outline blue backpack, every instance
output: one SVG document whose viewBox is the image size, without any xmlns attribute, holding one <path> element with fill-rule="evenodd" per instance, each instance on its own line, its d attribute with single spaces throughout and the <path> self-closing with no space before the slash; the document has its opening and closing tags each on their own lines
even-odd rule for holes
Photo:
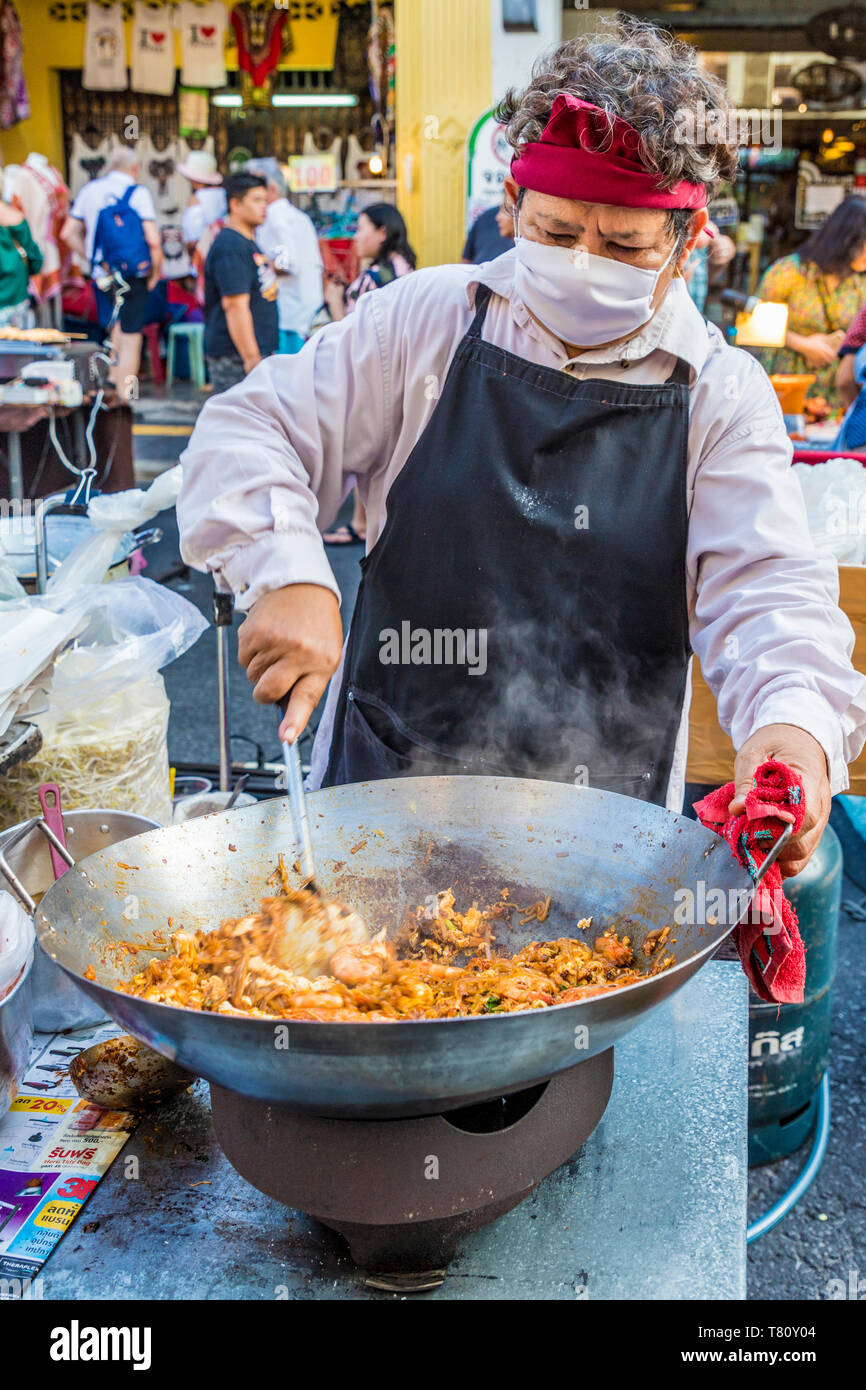
<svg viewBox="0 0 866 1390">
<path fill-rule="evenodd" d="M 142 219 L 129 203 L 137 185 L 131 185 L 121 197 L 101 210 L 98 216 L 95 229 L 93 265 L 104 264 L 112 271 L 118 270 L 126 277 L 136 278 L 146 276 L 152 267 L 151 253 L 144 234 Z"/>
</svg>

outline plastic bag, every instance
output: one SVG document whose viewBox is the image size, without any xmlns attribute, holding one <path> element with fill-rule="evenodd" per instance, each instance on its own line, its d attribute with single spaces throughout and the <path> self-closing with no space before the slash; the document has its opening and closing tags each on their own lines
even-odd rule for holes
<svg viewBox="0 0 866 1390">
<path fill-rule="evenodd" d="M 99 531 L 80 542 L 49 579 L 45 593 L 75 590 L 87 585 L 100 583 L 105 577 L 123 535 L 150 520 L 161 511 L 173 507 L 180 490 L 182 471 L 180 464 L 158 476 L 147 490 L 134 489 L 112 494 L 100 494 L 92 498 L 88 506 L 88 518 Z"/>
<path fill-rule="evenodd" d="M 78 635 L 73 646 L 58 656 L 50 689 L 51 710 L 54 715 L 99 701 L 131 685 L 141 678 L 162 668 L 191 647 L 208 625 L 198 609 L 182 595 L 141 576 L 103 584 L 95 584 L 68 596 L 56 594 L 53 602 L 59 605 L 87 603 L 87 625 Z"/>
<path fill-rule="evenodd" d="M 47 708 L 34 716 L 44 739 L 38 755 L 0 776 L 0 826 L 11 826 L 40 812 L 37 790 L 43 780 L 57 781 L 66 809 L 103 808 L 135 811 L 164 824 L 171 820 L 167 742 L 169 704 L 158 669 L 188 649 L 208 626 L 206 620 L 185 597 L 141 577 L 87 587 L 67 597 L 60 593 L 30 602 L 56 608 L 86 603 L 86 625 L 71 646 L 57 657 L 47 693 Z"/>
<path fill-rule="evenodd" d="M 29 707 L 33 690 L 48 688 L 55 656 L 86 623 L 86 605 L 67 604 L 65 611 L 58 611 L 56 606 L 25 597 L 20 600 L 0 604 L 0 734 Z"/>
<path fill-rule="evenodd" d="M 0 546 L 0 601 L 13 600 L 19 600 L 26 597 L 26 592 Z"/>
<path fill-rule="evenodd" d="M 866 470 L 858 460 L 839 458 L 814 466 L 803 464 L 794 465 L 793 472 L 800 484 L 806 506 L 809 528 L 817 549 L 823 553 L 833 555 L 839 564 L 856 565 L 866 562 Z"/>
<path fill-rule="evenodd" d="M 105 1020 L 107 1016 L 101 1006 L 76 985 L 50 957 L 37 941 L 31 982 L 33 1026 L 39 1031 L 52 1032 L 94 1025 Z"/>
<path fill-rule="evenodd" d="M 102 808 L 135 812 L 167 825 L 172 817 L 167 739 L 170 706 L 161 675 L 156 673 L 77 709 L 69 702 L 59 709 L 53 706 L 33 718 L 42 733 L 42 747 L 34 757 L 11 768 L 0 780 L 0 826 L 5 827 L 41 814 L 37 788 L 46 780 L 58 783 L 64 810 Z"/>
<path fill-rule="evenodd" d="M 28 963 L 34 946 L 35 934 L 32 920 L 17 901 L 9 893 L 0 891 L 0 1002 L 11 993 Z"/>
</svg>

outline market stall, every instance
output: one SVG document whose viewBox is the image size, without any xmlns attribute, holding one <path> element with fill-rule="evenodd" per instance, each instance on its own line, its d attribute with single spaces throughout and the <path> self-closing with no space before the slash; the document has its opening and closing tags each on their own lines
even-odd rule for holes
<svg viewBox="0 0 866 1390">
<path fill-rule="evenodd" d="M 259 1 L 189 0 L 185 4 L 55 6 L 46 18 L 43 5 L 24 2 L 18 5 L 24 71 L 31 90 L 43 96 L 43 103 L 20 113 L 0 143 L 0 164 L 16 165 L 21 146 L 44 151 L 65 176 L 65 207 L 90 180 L 104 174 L 112 151 L 122 142 L 138 154 L 141 183 L 151 192 L 160 226 L 167 279 L 183 279 L 191 270 L 179 225 L 191 189 L 179 171 L 194 150 L 214 154 L 223 172 L 239 167 L 251 157 L 274 156 L 292 171 L 293 189 L 325 238 L 340 240 L 351 234 L 358 211 L 368 202 L 395 199 L 395 52 L 392 9 L 376 0 L 350 0 L 297 13 Z"/>
</svg>

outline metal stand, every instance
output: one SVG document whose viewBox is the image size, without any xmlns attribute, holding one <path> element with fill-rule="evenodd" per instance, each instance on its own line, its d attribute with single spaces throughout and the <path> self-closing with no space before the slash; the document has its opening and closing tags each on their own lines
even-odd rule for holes
<svg viewBox="0 0 866 1390">
<path fill-rule="evenodd" d="M 343 1235 L 369 1286 L 393 1292 L 418 1292 L 439 1286 L 463 1236 L 493 1221 L 523 1201 L 545 1177 L 573 1156 L 595 1129 L 606 1109 L 613 1081 L 613 1048 L 528 1089 L 439 1115 L 395 1120 L 343 1120 L 307 1115 L 210 1084 L 214 1131 L 226 1157 L 240 1175 L 266 1194 L 313 1217 Z"/>
<path fill-rule="evenodd" d="M 229 723 L 229 665 L 227 628 L 231 628 L 233 616 L 233 594 L 219 591 L 215 587 L 213 597 L 213 618 L 217 636 L 218 698 L 219 722 L 219 787 L 221 791 L 229 791 L 231 783 L 230 734 Z"/>
<path fill-rule="evenodd" d="M 7 458 L 9 478 L 10 495 L 11 501 L 21 501 L 23 497 L 23 480 L 22 457 L 20 435 L 17 431 L 10 430 L 8 434 L 8 447 Z"/>
</svg>

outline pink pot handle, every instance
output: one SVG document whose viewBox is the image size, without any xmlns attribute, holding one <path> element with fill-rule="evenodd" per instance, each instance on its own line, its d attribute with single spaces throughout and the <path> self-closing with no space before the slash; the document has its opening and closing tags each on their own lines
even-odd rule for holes
<svg viewBox="0 0 866 1390">
<path fill-rule="evenodd" d="M 62 813 L 60 791 L 56 783 L 46 782 L 39 787 L 38 794 L 44 820 L 65 847 L 66 841 Z M 55 880 L 67 872 L 69 867 L 53 846 L 49 844 L 49 849 Z"/>
</svg>

